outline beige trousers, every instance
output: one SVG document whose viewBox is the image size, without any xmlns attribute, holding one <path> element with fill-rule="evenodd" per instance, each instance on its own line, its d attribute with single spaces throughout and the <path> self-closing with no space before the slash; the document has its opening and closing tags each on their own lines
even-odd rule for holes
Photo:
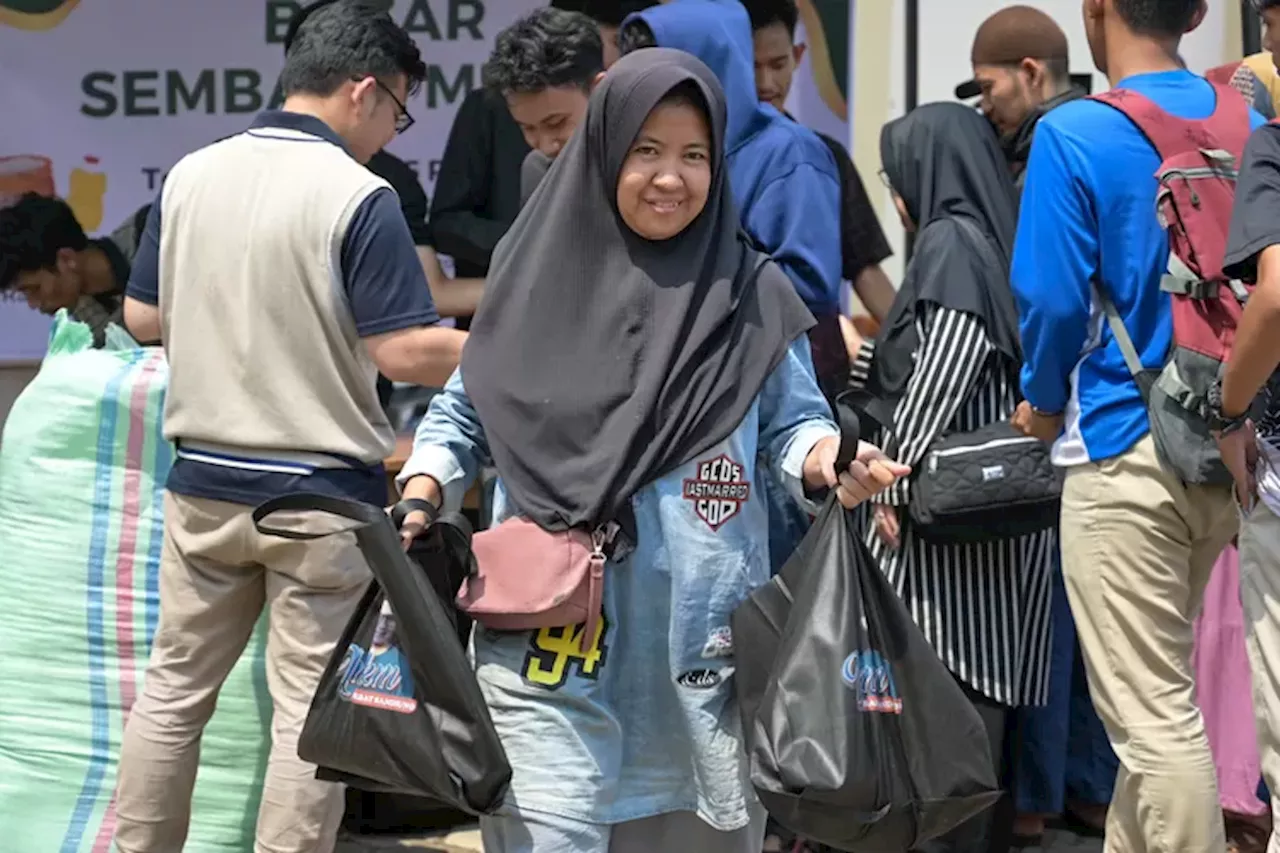
<svg viewBox="0 0 1280 853">
<path fill-rule="evenodd" d="M 1239 541 L 1241 597 L 1246 627 L 1246 645 L 1250 661 L 1257 735 L 1263 773 L 1271 792 L 1273 818 L 1280 823 L 1280 519 L 1264 504 L 1259 502 L 1242 524 Z M 1270 838 L 1268 853 L 1280 853 L 1280 824 Z"/>
<path fill-rule="evenodd" d="M 1069 468 L 1063 494 L 1061 529 L 1063 571 L 1092 697 L 1120 764 L 1106 827 L 1106 853 L 1225 853 L 1225 837 L 1214 766 L 1196 697 L 1192 666 L 1193 627 L 1213 565 L 1236 531 L 1236 510 L 1228 487 L 1186 486 L 1161 466 L 1149 435 L 1121 457 Z"/>
<path fill-rule="evenodd" d="M 273 703 L 272 742 L 257 826 L 255 853 L 331 853 L 344 808 L 342 787 L 314 780 L 315 768 L 297 757 L 297 739 L 321 674 L 371 575 L 350 532 L 306 542 L 263 536 L 254 529 L 250 507 L 168 493 L 165 498 L 165 537 L 160 569 L 160 618 L 143 687 L 126 726 L 121 752 L 117 796 L 118 826 L 115 840 L 120 853 L 181 853 L 187 834 L 202 731 L 214 711 L 219 689 L 245 648 L 265 604 L 270 610 L 266 671 Z M 292 523 L 303 528 L 314 522 L 296 517 Z M 271 517 L 276 527 L 290 522 Z"/>
</svg>

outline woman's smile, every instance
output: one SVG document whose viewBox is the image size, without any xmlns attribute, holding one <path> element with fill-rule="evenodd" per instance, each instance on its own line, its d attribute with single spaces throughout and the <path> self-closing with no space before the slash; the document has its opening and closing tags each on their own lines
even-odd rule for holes
<svg viewBox="0 0 1280 853">
<path fill-rule="evenodd" d="M 645 201 L 655 213 L 662 215 L 669 215 L 677 212 L 685 202 L 683 200 L 673 199 L 646 199 Z"/>
</svg>

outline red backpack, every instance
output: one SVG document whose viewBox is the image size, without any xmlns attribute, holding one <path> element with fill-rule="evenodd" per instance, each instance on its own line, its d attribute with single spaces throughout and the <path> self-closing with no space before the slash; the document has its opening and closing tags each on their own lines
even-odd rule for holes
<svg viewBox="0 0 1280 853">
<path fill-rule="evenodd" d="M 1151 434 L 1164 464 L 1188 484 L 1229 484 L 1232 480 L 1221 459 L 1206 420 L 1207 394 L 1231 350 L 1237 326 L 1251 287 L 1225 276 L 1222 270 L 1240 160 L 1251 129 L 1249 110 L 1242 95 L 1234 89 L 1212 83 L 1218 100 L 1213 115 L 1201 120 L 1185 120 L 1170 115 L 1146 97 L 1130 90 L 1116 89 L 1091 97 L 1122 112 L 1142 131 L 1163 160 L 1157 172 L 1156 215 L 1169 236 L 1170 256 L 1160 287 L 1172 299 L 1173 341 L 1162 368 L 1146 369 L 1103 282 L 1094 282 L 1111 330 L 1147 405 Z"/>
</svg>

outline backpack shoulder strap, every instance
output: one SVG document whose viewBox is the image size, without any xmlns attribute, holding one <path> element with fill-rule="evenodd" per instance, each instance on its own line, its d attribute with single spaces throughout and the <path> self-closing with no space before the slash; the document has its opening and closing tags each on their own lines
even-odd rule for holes
<svg viewBox="0 0 1280 853">
<path fill-rule="evenodd" d="M 1135 345 L 1129 334 L 1117 307 L 1099 278 L 1092 283 L 1111 331 L 1128 369 L 1139 389 L 1144 400 L 1147 401 L 1150 382 Z"/>
<path fill-rule="evenodd" d="M 1206 124 L 1218 148 L 1224 149 L 1235 157 L 1242 155 L 1243 150 L 1252 131 L 1252 123 L 1250 117 L 1250 102 L 1246 95 L 1233 86 L 1214 83 L 1216 105 L 1214 113 L 1201 124 Z"/>
<path fill-rule="evenodd" d="M 1187 149 L 1186 126 L 1190 123 L 1169 114 L 1144 95 L 1132 90 L 1114 88 L 1102 93 L 1088 97 L 1093 100 L 1106 104 L 1120 112 L 1133 122 L 1153 146 L 1163 161 Z"/>
<path fill-rule="evenodd" d="M 1230 87 L 1211 82 L 1216 100 L 1214 112 L 1202 120 L 1188 120 L 1171 115 L 1145 96 L 1133 90 L 1116 88 L 1089 97 L 1121 112 L 1135 124 L 1153 146 L 1163 161 L 1188 150 L 1205 149 L 1225 149 L 1230 152 L 1240 152 L 1250 132 L 1249 107 L 1239 92 Z"/>
</svg>

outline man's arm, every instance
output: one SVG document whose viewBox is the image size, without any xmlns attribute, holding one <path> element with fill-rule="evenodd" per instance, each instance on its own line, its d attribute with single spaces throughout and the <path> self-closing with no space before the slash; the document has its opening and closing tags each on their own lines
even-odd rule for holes
<svg viewBox="0 0 1280 853">
<path fill-rule="evenodd" d="M 1086 197 L 1088 171 L 1077 150 L 1047 121 L 1038 127 L 1027 169 L 1011 271 L 1011 283 L 1019 307 L 1024 363 L 1021 375 L 1022 391 L 1030 406 L 1057 431 L 1070 394 L 1070 377 L 1087 339 L 1092 283 L 1098 264 L 1098 226 L 1090 199 Z"/>
<path fill-rule="evenodd" d="M 442 387 L 459 364 L 467 333 L 454 329 L 435 326 L 420 326 L 412 328 L 363 337 L 364 346 L 381 373 L 392 381 L 407 382 L 427 387 Z"/>
<path fill-rule="evenodd" d="M 1253 134 L 1246 148 L 1235 200 L 1223 271 L 1233 276 L 1256 279 L 1256 288 L 1245 306 L 1223 377 L 1222 414 L 1239 415 L 1247 411 L 1261 388 L 1280 365 L 1280 337 L 1275 331 L 1280 320 L 1280 127 L 1267 126 Z"/>
<path fill-rule="evenodd" d="M 842 251 L 845 276 L 851 281 L 854 291 L 870 315 L 878 321 L 884 321 L 896 296 L 896 290 L 880 264 L 892 255 L 892 251 L 855 165 L 844 148 L 832 139 L 829 144 L 841 174 L 842 234 Z"/>
<path fill-rule="evenodd" d="M 746 228 L 787 275 L 808 307 L 817 315 L 836 313 L 839 309 L 839 291 L 841 280 L 840 225 L 840 190 L 838 182 L 828 173 L 807 164 L 801 164 L 785 177 L 775 180 L 765 187 L 744 224 Z"/>
<path fill-rule="evenodd" d="M 443 155 L 430 214 L 431 244 L 441 253 L 470 264 L 486 268 L 494 248 L 508 228 L 508 224 L 478 216 L 489 196 L 493 180 L 493 108 L 483 90 L 476 90 L 465 98 L 452 125 Z"/>
<path fill-rule="evenodd" d="M 867 311 L 872 317 L 882 323 L 887 316 L 896 296 L 896 290 L 889 278 L 878 263 L 864 267 L 853 282 L 853 289 Z"/>
<path fill-rule="evenodd" d="M 133 261 L 123 307 L 123 318 L 126 329 L 139 343 L 152 344 L 160 342 L 162 338 L 161 319 L 159 308 L 159 249 L 161 221 L 161 204 L 162 188 L 149 210 L 143 230 Z"/>
<path fill-rule="evenodd" d="M 418 245 L 417 252 L 424 270 L 437 311 L 442 317 L 469 317 L 475 314 L 483 292 L 484 278 L 451 278 L 447 276 L 434 250 L 430 246 Z"/>
<path fill-rule="evenodd" d="M 428 225 L 429 203 L 416 172 L 405 162 L 386 151 L 381 151 L 368 164 L 370 170 L 389 182 L 399 198 L 400 207 L 423 267 L 437 312 L 444 317 L 468 317 L 474 314 L 483 285 L 483 279 L 451 279 L 446 276 L 431 245 L 430 229 Z"/>
<path fill-rule="evenodd" d="M 355 212 L 344 236 L 341 253 L 341 268 L 344 287 L 358 334 L 379 371 L 390 380 L 440 387 L 456 367 L 465 333 L 450 329 L 431 327 L 439 320 L 421 264 L 394 192 L 381 188 L 364 200 Z"/>
<path fill-rule="evenodd" d="M 1235 416 L 1246 412 L 1263 386 L 1280 365 L 1280 335 L 1275 333 L 1280 321 L 1280 244 L 1272 244 L 1259 254 L 1257 262 L 1257 285 L 1245 307 L 1223 377 L 1222 390 L 1222 409 L 1224 415 Z"/>
</svg>

